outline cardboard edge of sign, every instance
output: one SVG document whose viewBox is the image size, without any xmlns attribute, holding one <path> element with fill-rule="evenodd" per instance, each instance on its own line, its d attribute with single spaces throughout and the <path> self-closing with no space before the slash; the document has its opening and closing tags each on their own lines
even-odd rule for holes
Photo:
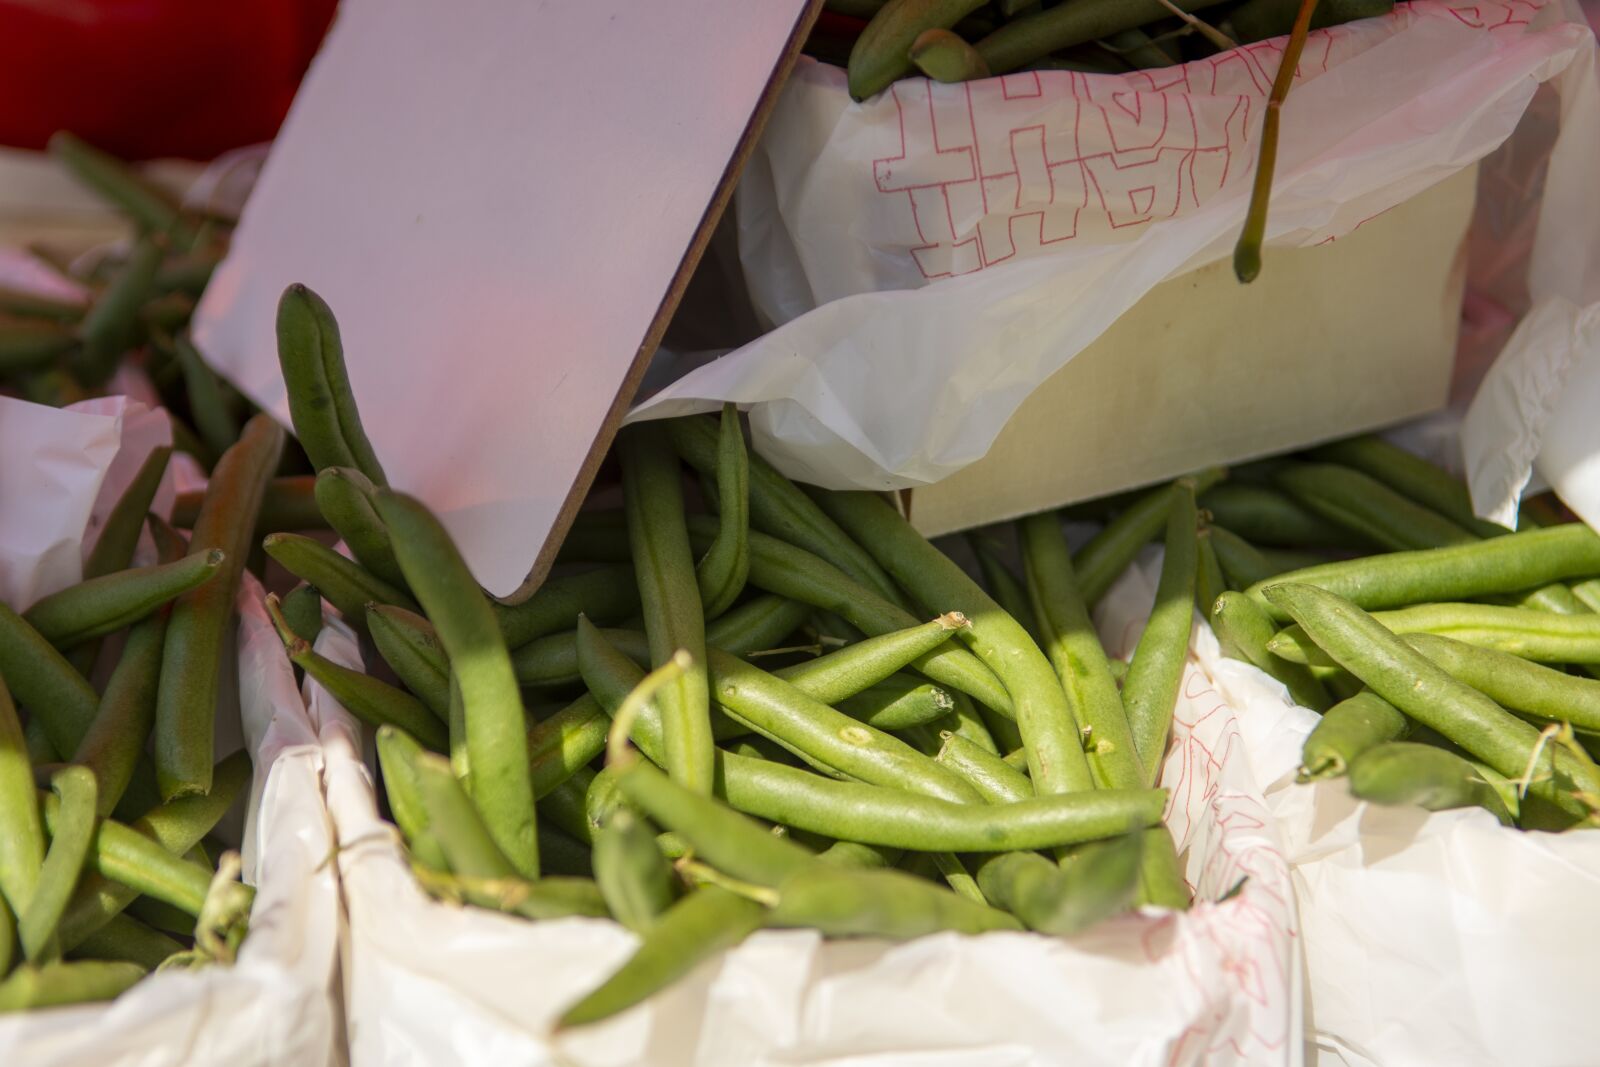
<svg viewBox="0 0 1600 1067">
<path fill-rule="evenodd" d="M 796 19 L 778 59 L 675 272 L 609 408 L 525 580 L 513 593 L 496 599 L 511 606 L 532 597 L 548 575 L 560 547 L 597 476 L 602 463 L 633 400 L 649 364 L 731 198 L 733 189 L 765 126 L 806 39 L 823 6 L 823 0 L 808 0 Z"/>
</svg>

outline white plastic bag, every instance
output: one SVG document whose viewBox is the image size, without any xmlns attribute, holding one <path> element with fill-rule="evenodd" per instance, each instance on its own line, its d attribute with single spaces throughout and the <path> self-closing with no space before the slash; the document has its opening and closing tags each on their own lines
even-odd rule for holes
<svg viewBox="0 0 1600 1067">
<path fill-rule="evenodd" d="M 321 754 L 279 643 L 260 607 L 260 591 L 249 578 L 241 602 L 237 693 L 254 768 L 254 782 L 248 805 L 244 876 L 257 889 L 250 930 L 234 965 L 151 975 L 112 1002 L 0 1016 L 0 1063 L 44 1067 L 186 1067 L 196 1064 L 228 1064 L 234 1067 L 316 1067 L 339 1060 L 338 1010 L 332 992 L 340 902 L 330 857 L 332 837 L 321 790 Z M 0 448 L 1 511 L 7 536 L 0 558 L 0 588 L 43 594 L 77 580 L 91 515 L 103 515 L 156 442 L 171 441 L 166 416 L 116 396 L 64 411 L 0 397 L 0 435 L 24 431 L 22 448 Z M 231 693 L 219 703 L 218 741 L 224 749 L 238 742 Z M 235 674 L 230 656 L 225 675 Z"/>
<path fill-rule="evenodd" d="M 1215 899 L 1237 886 L 1237 896 L 1178 915 L 1158 911 L 1122 917 L 1071 940 L 1019 934 L 931 937 L 907 943 L 824 942 L 810 931 L 763 931 L 636 1010 L 552 1043 L 549 1026 L 564 1008 L 608 975 L 628 954 L 634 937 L 610 921 L 577 919 L 538 923 L 433 902 L 417 888 L 391 829 L 377 819 L 372 778 L 353 735 L 328 736 L 328 799 L 337 829 L 349 931 L 344 968 L 354 1064 L 462 1064 L 698 1065 L 894 1063 L 983 1065 L 1296 1064 L 1301 1060 L 1301 994 L 1294 905 L 1287 865 L 1255 781 L 1284 772 L 1299 751 L 1287 745 L 1266 768 L 1251 766 L 1240 731 L 1272 727 L 1239 721 L 1203 672 L 1190 664 L 1178 708 L 1175 745 L 1162 779 L 1175 798 L 1169 821 L 1188 855 L 1187 876 L 1202 899 Z M 1126 574 L 1099 612 L 1110 650 L 1119 653 L 1136 636 L 1154 593 L 1155 572 L 1148 566 Z M 352 660 L 355 646 L 323 638 L 325 652 Z"/>
<path fill-rule="evenodd" d="M 1261 106 L 1284 43 L 1274 39 L 1181 67 L 1111 76 L 1032 71 L 954 86 L 910 79 L 858 106 L 847 101 L 843 70 L 804 60 L 788 84 L 739 188 L 741 247 L 751 296 L 776 330 L 677 381 L 634 411 L 635 419 L 706 410 L 726 399 L 750 408 L 759 447 L 786 473 L 832 487 L 888 488 L 931 483 L 981 457 L 1022 399 L 1160 281 L 1228 254 L 1241 224 L 1256 152 Z M 1600 126 L 1585 117 L 1593 39 L 1575 6 L 1558 0 L 1413 0 L 1386 16 L 1312 34 L 1286 112 L 1267 235 L 1274 244 L 1309 245 L 1331 240 L 1490 153 L 1510 135 L 1538 85 L 1567 71 L 1559 87 L 1576 112 L 1550 165 L 1547 195 L 1591 187 Z M 1546 214 L 1539 240 L 1549 263 L 1572 261 L 1600 241 L 1595 217 Z"/>
</svg>

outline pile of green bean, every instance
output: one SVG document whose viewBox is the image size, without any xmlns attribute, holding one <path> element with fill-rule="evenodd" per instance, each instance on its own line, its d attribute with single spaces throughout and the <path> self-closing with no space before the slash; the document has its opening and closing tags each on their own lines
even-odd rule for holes
<svg viewBox="0 0 1600 1067">
<path fill-rule="evenodd" d="M 847 68 L 851 97 L 861 101 L 888 87 L 897 79 L 918 74 L 943 82 L 958 82 L 1023 70 L 1065 70 L 1107 74 L 1178 65 L 1248 43 L 1290 34 L 1301 0 L 825 0 L 823 16 L 805 44 L 807 54 Z M 1314 29 L 1389 13 L 1394 0 L 1322 0 L 1309 24 Z"/>
<path fill-rule="evenodd" d="M 640 934 L 636 955 L 564 1014 L 563 1026 L 597 1021 L 638 1002 L 759 927 L 806 926 L 832 938 L 1027 929 L 1067 935 L 1140 903 L 1184 909 L 1190 899 L 1156 785 L 1193 624 L 1198 538 L 1196 495 L 1221 475 L 1211 471 L 1150 492 L 1074 556 L 1054 514 L 1020 523 L 1020 576 L 983 543 L 990 593 L 877 495 L 803 489 L 748 451 L 736 411 L 626 427 L 614 448 L 623 506 L 583 510 L 559 551 L 555 572 L 527 599 L 512 606 L 484 594 L 438 519 L 416 500 L 392 489 L 360 423 L 333 314 L 309 289 L 292 286 L 279 302 L 278 347 L 296 433 L 318 473 L 311 483 L 274 483 L 283 521 L 310 526 L 305 499 L 350 551 L 349 558 L 307 533 L 268 532 L 265 552 L 304 585 L 267 605 L 293 662 L 375 730 L 384 797 L 421 884 L 437 897 L 530 917 L 612 916 Z M 1151 621 L 1130 664 L 1108 660 L 1088 612 L 1146 541 L 1164 536 L 1169 550 Z M 323 599 L 368 641 L 367 671 L 340 666 L 314 650 Z"/>
<path fill-rule="evenodd" d="M 1583 523 L 1548 521 L 1525 506 L 1518 533 L 1475 518 L 1465 485 L 1438 468 L 1375 437 L 1360 437 L 1240 472 L 1204 498 L 1212 524 L 1202 539 L 1202 572 L 1213 575 L 1201 600 L 1225 652 L 1254 664 L 1284 684 L 1296 702 L 1323 713 L 1304 745 L 1301 781 L 1346 777 L 1353 795 L 1378 804 L 1414 804 L 1434 810 L 1480 805 L 1508 825 L 1549 830 L 1594 825 L 1600 805 L 1600 773 L 1593 761 L 1600 721 L 1600 613 L 1600 538 Z"/>
</svg>

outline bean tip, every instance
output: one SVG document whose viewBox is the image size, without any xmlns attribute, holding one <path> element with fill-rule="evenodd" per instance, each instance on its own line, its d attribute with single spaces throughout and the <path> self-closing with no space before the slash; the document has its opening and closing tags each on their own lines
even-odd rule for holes
<svg viewBox="0 0 1600 1067">
<path fill-rule="evenodd" d="M 936 621 L 946 630 L 962 629 L 971 625 L 970 621 L 962 612 L 954 611 L 941 615 Z"/>
<path fill-rule="evenodd" d="M 226 555 L 225 551 L 219 548 L 213 548 L 206 553 L 206 563 L 213 568 L 219 567 L 226 560 Z"/>
</svg>

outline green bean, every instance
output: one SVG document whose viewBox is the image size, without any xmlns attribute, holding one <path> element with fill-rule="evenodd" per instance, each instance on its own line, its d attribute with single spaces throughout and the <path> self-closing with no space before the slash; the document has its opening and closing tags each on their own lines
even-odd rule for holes
<svg viewBox="0 0 1600 1067">
<path fill-rule="evenodd" d="M 688 652 L 694 664 L 666 688 L 660 697 L 666 736 L 668 773 L 698 792 L 709 792 L 714 745 L 710 721 L 710 701 L 705 663 L 704 617 L 686 527 L 678 467 L 661 426 L 642 424 L 623 430 L 616 449 L 621 466 L 629 534 L 652 665 L 660 667 L 680 649 Z"/>
<path fill-rule="evenodd" d="M 1431 548 L 1471 542 L 1478 538 L 1449 519 L 1387 487 L 1384 483 L 1359 471 L 1333 464 L 1301 463 L 1284 466 L 1275 474 L 1275 482 L 1306 508 L 1388 551 Z"/>
<path fill-rule="evenodd" d="M 414 612 L 390 605 L 368 604 L 366 608 L 367 629 L 379 653 L 400 680 L 437 717 L 446 718 L 449 706 L 449 662 L 432 626 Z"/>
<path fill-rule="evenodd" d="M 1600 613 L 1600 579 L 1592 579 L 1575 583 L 1569 588 L 1575 599 L 1591 612 Z"/>
<path fill-rule="evenodd" d="M 141 620 L 174 599 L 209 582 L 222 574 L 227 553 L 216 548 L 194 553 L 177 562 L 130 569 L 83 581 L 37 601 L 23 616 L 41 636 L 61 649 L 115 632 Z"/>
<path fill-rule="evenodd" d="M 1306 739 L 1296 780 L 1304 782 L 1343 776 L 1354 758 L 1368 749 L 1404 737 L 1410 728 L 1409 720 L 1389 703 L 1374 693 L 1365 690 L 1328 708 Z"/>
<path fill-rule="evenodd" d="M 145 517 L 156 549 L 158 562 L 174 562 L 188 554 L 189 538 L 153 512 Z"/>
<path fill-rule="evenodd" d="M 0 1014 L 114 999 L 141 979 L 147 973 L 143 967 L 126 962 L 80 961 L 67 962 L 53 961 L 40 967 L 21 966 L 0 983 Z"/>
<path fill-rule="evenodd" d="M 736 405 L 724 404 L 719 431 L 717 474 L 716 478 L 719 528 L 716 538 L 695 569 L 706 618 L 715 618 L 733 605 L 745 585 L 749 567 L 748 531 L 749 525 L 749 465 Z"/>
<path fill-rule="evenodd" d="M 296 577 L 316 587 L 325 599 L 353 626 L 359 627 L 364 623 L 367 604 L 392 605 L 415 613 L 419 611 L 418 603 L 405 591 L 379 579 L 357 564 L 312 538 L 297 534 L 277 532 L 265 537 L 261 543 L 267 554 Z M 478 593 L 475 582 L 465 588 Z"/>
<path fill-rule="evenodd" d="M 1423 458 L 1373 435 L 1368 434 L 1320 446 L 1311 453 L 1317 458 L 1358 470 L 1383 483 L 1406 498 L 1432 510 L 1482 538 L 1497 537 L 1509 532 L 1506 528 L 1477 518 L 1467 487 L 1463 482 Z M 1339 0 L 1329 0 L 1330 6 L 1336 6 Z M 1370 0 L 1353 0 L 1360 4 Z M 1377 0 L 1387 5 L 1390 0 Z M 1236 26 L 1239 13 L 1234 14 Z"/>
<path fill-rule="evenodd" d="M 548 875 L 578 878 L 593 880 L 595 876 L 591 846 L 551 827 L 547 819 L 541 823 L 539 836 L 542 870 Z M 610 911 L 610 905 L 605 905 L 606 911 Z"/>
<path fill-rule="evenodd" d="M 15 321 L 0 317 L 0 373 L 11 375 L 49 367 L 63 354 L 73 350 L 78 344 L 77 335 L 71 328 L 53 323 L 34 321 Z"/>
<path fill-rule="evenodd" d="M 181 334 L 172 341 L 172 349 L 182 370 L 190 412 L 201 438 L 214 453 L 220 455 L 239 436 L 239 426 L 221 382 L 185 333 Z"/>
<path fill-rule="evenodd" d="M 280 298 L 277 314 L 277 339 L 279 360 L 296 435 L 316 470 L 337 466 L 355 468 L 380 488 L 388 485 L 384 471 L 364 430 L 348 375 L 337 321 L 328 305 L 305 285 L 296 284 L 288 286 Z"/>
<path fill-rule="evenodd" d="M 929 29 L 949 29 L 984 5 L 981 0 L 889 0 L 873 18 L 857 39 L 851 51 L 848 66 L 848 89 L 853 100 L 861 101 L 887 88 L 891 83 L 913 71 L 910 53 L 920 34 Z"/>
<path fill-rule="evenodd" d="M 134 829 L 110 820 L 98 822 L 88 860 L 89 867 L 104 878 L 136 892 L 148 895 L 198 916 L 212 881 L 211 872 L 166 850 L 157 842 Z M 62 804 L 54 794 L 43 794 L 45 823 L 52 836 L 64 830 Z"/>
<path fill-rule="evenodd" d="M 0 314 L 22 318 L 46 320 L 59 323 L 73 323 L 81 320 L 87 308 L 81 299 L 48 296 L 32 291 L 0 285 Z"/>
<path fill-rule="evenodd" d="M 1070 46 L 1104 38 L 1121 30 L 1139 27 L 1167 16 L 1171 10 L 1157 0 L 1118 0 L 1114 3 L 1072 3 L 1046 9 L 1036 14 L 1014 19 L 978 42 L 976 46 L 994 74 L 1003 74 Z M 1175 0 L 1175 6 L 1186 12 L 1193 12 L 1216 4 L 1220 0 Z"/>
<path fill-rule="evenodd" d="M 511 862 L 493 840 L 491 833 L 451 770 L 448 760 L 420 751 L 411 759 L 411 766 L 424 807 L 430 831 L 444 853 L 451 872 L 462 877 L 491 879 L 507 877 L 515 873 Z"/>
<path fill-rule="evenodd" d="M 1184 911 L 1190 906 L 1191 900 L 1174 839 L 1165 826 L 1158 826 L 1136 834 L 1140 847 L 1140 854 L 1136 903 Z M 1078 858 L 1074 855 L 1071 864 L 1077 864 Z"/>
<path fill-rule="evenodd" d="M 120 356 L 138 342 L 140 331 L 138 312 L 153 291 L 155 273 L 163 256 L 163 247 L 146 236 L 136 242 L 127 258 L 87 312 L 80 327 L 79 377 L 91 384 L 97 384 L 110 377 Z"/>
<path fill-rule="evenodd" d="M 1274 562 L 1264 552 L 1223 526 L 1207 525 L 1207 540 L 1215 554 L 1229 588 L 1240 590 L 1281 573 Z M 1211 604 L 1204 609 L 1209 616 Z"/>
<path fill-rule="evenodd" d="M 131 628 L 119 662 L 108 681 L 96 716 L 71 756 L 72 762 L 92 770 L 99 786 L 98 815 L 109 816 L 127 790 L 153 726 L 167 623 L 166 613 L 158 613 Z"/>
<path fill-rule="evenodd" d="M 821 559 L 889 602 L 903 606 L 900 591 L 869 553 L 865 551 L 792 482 L 765 462 L 759 455 L 749 455 L 750 522 L 754 528 Z M 668 420 L 665 427 L 680 457 L 703 475 L 716 476 L 718 433 L 708 418 L 691 417 Z M 752 582 L 754 577 L 756 546 L 752 538 Z"/>
<path fill-rule="evenodd" d="M 974 48 L 957 34 L 947 29 L 928 29 L 916 36 L 907 54 L 921 73 L 934 80 L 947 83 L 956 83 L 989 77 L 989 71 L 983 59 Z"/>
<path fill-rule="evenodd" d="M 577 916 L 603 917 L 607 914 L 604 901 L 592 879 L 572 877 L 542 877 L 536 880 L 527 880 L 514 875 L 488 878 L 451 874 L 424 868 L 414 868 L 414 873 L 422 887 L 434 896 L 497 911 L 514 914 L 537 921 Z"/>
<path fill-rule="evenodd" d="M 0 674 L 17 700 L 31 711 L 30 724 L 37 723 L 57 754 L 74 751 L 95 718 L 98 698 L 88 681 L 51 645 L 21 617 L 0 602 Z"/>
<path fill-rule="evenodd" d="M 376 488 L 364 474 L 351 467 L 330 466 L 324 468 L 315 476 L 314 489 L 316 505 L 329 526 L 346 544 L 357 562 L 375 577 L 399 589 L 405 589 L 405 581 L 395 557 L 388 533 L 371 502 Z"/>
<path fill-rule="evenodd" d="M 1193 601 L 1195 609 L 1199 610 L 1203 617 L 1209 617 L 1211 607 L 1222 593 L 1228 591 L 1231 586 L 1222 566 L 1213 539 L 1213 528 L 1202 523 L 1196 531 L 1196 569 Z"/>
<path fill-rule="evenodd" d="M 420 501 L 384 490 L 376 495 L 377 510 L 394 539 L 395 552 L 406 578 L 437 629 L 462 698 L 466 748 L 471 765 L 470 792 L 496 844 L 523 877 L 538 877 L 536 822 L 522 706 L 510 660 L 492 611 L 446 531 Z"/>
<path fill-rule="evenodd" d="M 1557 748 L 1554 753 L 1543 746 L 1538 730 L 1506 712 L 1488 697 L 1453 678 L 1357 606 L 1335 594 L 1314 586 L 1285 583 L 1268 587 L 1268 596 L 1287 613 L 1294 617 L 1329 655 L 1405 715 L 1434 729 L 1506 777 L 1520 777 L 1534 770 L 1528 792 L 1582 818 L 1588 813 L 1581 801 L 1559 786 L 1553 775 L 1557 772 L 1579 790 L 1592 795 L 1600 794 L 1600 773 L 1580 765 Z"/>
<path fill-rule="evenodd" d="M 81 941 L 71 956 L 76 958 L 133 963 L 151 972 L 173 955 L 184 950 L 178 941 L 125 914 L 116 916 L 104 926 Z"/>
<path fill-rule="evenodd" d="M 1272 604 L 1263 591 L 1268 585 L 1283 582 L 1314 585 L 1370 610 L 1428 602 L 1457 600 L 1530 589 L 1563 579 L 1600 572 L 1600 537 L 1583 524 L 1575 523 L 1511 534 L 1483 541 L 1426 550 L 1389 553 L 1368 558 L 1329 563 L 1281 575 L 1246 591 L 1277 620 L 1286 618 L 1286 612 Z"/>
<path fill-rule="evenodd" d="M 975 534 L 968 534 L 968 541 L 978 561 L 988 592 L 999 605 L 1031 635 L 1038 639 L 1038 627 L 1027 592 L 1021 582 L 985 539 Z"/>
<path fill-rule="evenodd" d="M 83 578 L 90 579 L 104 576 L 125 569 L 132 560 L 145 519 L 165 471 L 172 452 L 170 447 L 160 446 L 151 451 L 106 518 L 92 549 L 84 561 Z"/>
<path fill-rule="evenodd" d="M 1144 774 L 1118 691 L 1077 584 L 1071 557 L 1059 520 L 1053 513 L 1041 513 L 1020 520 L 1026 581 L 1045 648 L 1065 696 L 1071 718 L 1063 726 L 1080 730 L 1092 780 L 1077 776 L 1065 779 L 1066 789 L 1105 788 L 1133 788 L 1143 783 Z M 1058 747 L 1076 746 L 1074 738 L 1049 741 Z M 1030 748 L 1037 742 L 1024 727 L 1025 745 Z M 1035 767 L 1033 777 L 1041 791 L 1046 791 Z"/>
<path fill-rule="evenodd" d="M 941 736 L 942 744 L 936 757 L 937 761 L 950 767 L 965 778 L 982 796 L 985 801 L 992 804 L 1015 802 L 1033 796 L 1032 785 L 1024 774 L 1005 763 L 1003 759 L 987 751 L 958 735 L 946 731 Z"/>
<path fill-rule="evenodd" d="M 1406 635 L 1407 643 L 1458 680 L 1483 693 L 1507 708 L 1550 721 L 1569 723 L 1576 729 L 1600 734 L 1600 681 L 1577 677 L 1530 662 L 1516 655 L 1464 644 L 1446 637 L 1428 634 Z"/>
<path fill-rule="evenodd" d="M 309 643 L 314 643 L 321 631 L 323 623 L 321 593 L 314 587 L 302 582 L 282 598 L 281 606 L 284 617 L 291 631 L 298 637 Z"/>
<path fill-rule="evenodd" d="M 1479 805 L 1491 812 L 1504 825 L 1513 825 L 1512 816 L 1493 787 L 1480 777 L 1471 763 L 1453 753 L 1430 745 L 1393 741 L 1365 750 L 1352 761 L 1349 768 L 1349 790 L 1357 798 L 1384 805 L 1414 804 L 1432 812 Z"/>
<path fill-rule="evenodd" d="M 672 872 L 656 845 L 654 832 L 627 808 L 615 812 L 596 832 L 593 857 L 597 883 L 612 915 L 634 932 L 644 934 L 671 904 L 674 896 Z"/>
<path fill-rule="evenodd" d="M 166 636 L 156 712 L 155 751 L 158 782 L 164 800 L 209 790 L 211 782 L 214 726 L 219 667 L 262 495 L 282 452 L 285 434 L 269 416 L 261 413 L 249 421 L 241 438 L 216 464 L 190 545 L 195 552 L 223 551 L 222 567 L 215 578 L 181 597 L 174 604 Z"/>
<path fill-rule="evenodd" d="M 1285 685 L 1296 704 L 1316 710 L 1327 708 L 1330 702 L 1325 688 L 1303 665 L 1288 662 L 1268 651 L 1274 637 L 1272 623 L 1254 600 L 1242 593 L 1228 592 L 1219 597 L 1212 609 L 1210 620 L 1225 654 L 1250 663 Z"/>
<path fill-rule="evenodd" d="M 707 666 L 718 702 L 731 716 L 803 758 L 864 781 L 916 791 L 959 803 L 978 802 L 979 796 L 965 781 L 898 739 L 853 720 L 788 683 L 719 650 L 710 649 Z M 580 620 L 578 646 L 585 681 L 602 705 L 611 711 L 637 682 L 637 669 L 586 620 Z"/>
<path fill-rule="evenodd" d="M 1395 634 L 1434 634 L 1468 644 L 1544 663 L 1600 663 L 1600 616 L 1591 614 L 1567 616 L 1521 608 L 1469 603 L 1435 603 L 1372 613 L 1371 617 Z M 1304 629 L 1291 626 L 1273 637 L 1267 648 L 1286 661 L 1325 664 L 1328 658 L 1318 654 L 1316 645 L 1306 637 Z"/>
<path fill-rule="evenodd" d="M 1111 52 L 1136 69 L 1149 69 L 1169 67 L 1177 64 L 1178 60 L 1163 47 L 1161 42 L 1139 29 L 1128 29 L 1110 35 L 1097 43 L 1103 48 Z"/>
<path fill-rule="evenodd" d="M 1165 528 L 1169 510 L 1170 485 L 1163 485 L 1147 492 L 1109 523 L 1074 555 L 1073 564 L 1084 603 L 1091 608 L 1100 600 L 1129 565 L 1142 547 L 1157 537 Z M 1224 468 L 1212 467 L 1184 477 L 1197 494 L 1207 491 L 1225 476 Z"/>
<path fill-rule="evenodd" d="M 51 825 L 51 843 L 38 877 L 35 891 L 19 915 L 18 929 L 25 956 L 29 963 L 41 963 L 59 955 L 57 928 L 85 864 L 96 829 L 97 791 L 93 772 L 84 767 L 66 766 L 52 775 L 51 786 L 60 810 Z"/>
<path fill-rule="evenodd" d="M 22 730 L 3 675 L 0 675 L 0 893 L 9 904 L 9 913 L 19 915 L 25 912 L 33 898 L 46 852 L 44 833 L 38 807 L 32 771 Z M 0 953 L 10 952 L 10 937 L 1 937 Z"/>
<path fill-rule="evenodd" d="M 1192 485 L 1178 482 L 1171 491 L 1171 507 L 1167 527 L 1164 562 L 1152 611 L 1134 652 L 1122 690 L 1122 702 L 1144 779 L 1134 784 L 1154 785 L 1159 779 L 1187 656 L 1194 611 L 1198 547 L 1196 534 L 1198 518 Z"/>
<path fill-rule="evenodd" d="M 621 622 L 639 609 L 638 589 L 632 566 L 608 566 L 548 579 L 527 599 L 514 606 L 492 601 L 496 616 L 508 647 L 514 650 L 538 638 L 575 626 L 577 617 L 583 614 L 601 626 Z"/>
<path fill-rule="evenodd" d="M 997 930 L 1018 930 L 1022 925 L 1010 915 L 896 870 L 855 870 L 827 864 L 811 863 L 791 876 L 778 888 L 778 900 L 767 920 L 771 926 L 815 928 L 828 937 L 870 936 L 901 940 L 943 931 L 976 934 Z"/>
<path fill-rule="evenodd" d="M 441 752 L 449 750 L 450 738 L 444 722 L 416 698 L 365 673 L 342 666 L 318 654 L 290 628 L 275 595 L 268 595 L 267 607 L 285 647 L 288 658 L 321 686 L 343 707 L 358 719 L 374 727 L 394 725 L 410 734 L 431 750 Z"/>
<path fill-rule="evenodd" d="M 955 692 L 949 694 L 955 705 L 947 717 L 948 729 L 978 746 L 998 756 L 1000 751 L 998 743 L 988 729 L 984 718 L 967 694 Z M 935 755 L 936 748 L 927 755 Z"/>
<path fill-rule="evenodd" d="M 415 762 L 424 752 L 422 746 L 402 730 L 392 725 L 383 725 L 376 731 L 376 748 L 390 810 L 407 843 L 414 861 L 432 869 L 447 870 L 448 865 L 443 848 L 431 828 L 428 812 Z"/>
<path fill-rule="evenodd" d="M 549 822 L 585 844 L 592 844 L 596 828 L 588 822 L 586 805 L 588 791 L 598 774 L 584 766 L 548 794 L 538 797 L 542 804 L 540 811 L 541 816 L 549 815 Z"/>
<path fill-rule="evenodd" d="M 1306 548 L 1370 548 L 1371 544 L 1359 535 L 1310 511 L 1298 502 L 1277 489 L 1264 485 L 1230 481 L 1213 487 L 1204 493 L 1199 504 L 1210 513 L 1215 524 L 1226 527 L 1254 546 L 1286 546 Z"/>
<path fill-rule="evenodd" d="M 142 230 L 161 233 L 181 231 L 181 223 L 177 205 L 163 191 L 141 179 L 122 161 L 93 147 L 67 131 L 58 131 L 49 139 L 48 150 L 73 176 L 134 221 Z"/>
<path fill-rule="evenodd" d="M 634 954 L 608 979 L 564 1011 L 556 1028 L 569 1028 L 600 1021 L 637 1004 L 692 971 L 697 965 L 726 949 L 737 945 L 762 925 L 769 911 L 765 906 L 715 885 L 692 890 L 660 916 L 655 925 L 643 936 Z"/>
<path fill-rule="evenodd" d="M 882 499 L 863 493 L 819 493 L 823 508 L 863 543 L 870 545 L 875 556 L 919 601 L 941 603 L 941 610 L 960 610 L 972 623 L 960 636 L 1001 680 L 1012 697 L 1015 716 L 1028 748 L 1031 774 L 1037 792 L 1047 793 L 1086 788 L 1090 780 L 1086 759 L 1078 739 L 1073 714 L 1051 665 L 1021 626 L 1007 616 L 963 571 L 921 536 Z"/>
<path fill-rule="evenodd" d="M 863 639 L 833 652 L 774 672 L 774 676 L 795 686 L 822 703 L 831 704 L 857 695 L 883 682 L 899 670 L 922 658 L 929 652 L 943 645 L 952 634 L 969 625 L 964 616 L 953 611 L 924 624 Z"/>
<path fill-rule="evenodd" d="M 1129 909 L 1138 887 L 1141 864 L 1141 835 L 1129 834 L 1080 847 L 1067 867 L 1059 868 L 1042 857 L 1027 853 L 1010 853 L 996 857 L 979 868 L 979 882 L 987 897 L 1018 916 L 1029 929 L 1062 937 L 1077 933 L 1108 917 Z"/>
<path fill-rule="evenodd" d="M 319 509 L 315 496 L 315 478 L 303 475 L 276 477 L 268 484 L 259 512 L 253 539 L 277 532 L 324 529 L 329 525 Z M 188 528 L 194 525 L 204 498 L 204 492 L 179 493 L 174 504 L 171 521 L 174 526 Z"/>
<path fill-rule="evenodd" d="M 927 724 L 943 717 L 952 711 L 955 701 L 951 693 L 906 674 L 894 674 L 852 696 L 833 702 L 834 706 L 846 714 L 880 730 L 898 731 L 911 726 Z"/>
</svg>

